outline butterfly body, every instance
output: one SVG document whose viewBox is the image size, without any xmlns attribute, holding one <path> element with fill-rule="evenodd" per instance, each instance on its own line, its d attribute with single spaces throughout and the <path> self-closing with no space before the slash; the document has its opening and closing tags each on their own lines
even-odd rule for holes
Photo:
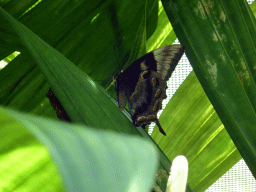
<svg viewBox="0 0 256 192">
<path fill-rule="evenodd" d="M 154 122 L 158 125 L 160 132 L 166 135 L 159 122 L 157 118 L 157 113 L 162 107 L 162 100 L 166 98 L 166 89 L 167 87 L 166 82 L 170 77 L 183 53 L 184 53 L 185 47 L 182 45 L 178 44 L 176 45 L 172 45 L 160 48 L 149 53 L 140 58 L 127 68 L 124 72 L 119 74 L 116 80 L 115 89 L 117 93 L 119 106 L 123 111 L 126 105 L 126 97 L 131 107 L 130 111 L 134 125 L 137 126 L 144 126 L 153 122 Z"/>
</svg>

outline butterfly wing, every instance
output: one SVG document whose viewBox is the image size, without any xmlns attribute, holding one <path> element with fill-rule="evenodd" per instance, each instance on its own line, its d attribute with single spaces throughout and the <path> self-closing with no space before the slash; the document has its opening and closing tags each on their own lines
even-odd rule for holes
<svg viewBox="0 0 256 192">
<path fill-rule="evenodd" d="M 152 122 L 156 122 L 158 126 L 161 133 L 165 135 L 166 135 L 164 131 L 160 125 L 157 118 L 157 113 L 162 107 L 162 100 L 167 97 L 166 96 L 166 81 L 164 81 L 159 73 L 155 71 L 144 71 L 140 76 L 139 80 L 135 88 L 135 90 L 130 99 L 132 115 L 132 119 L 135 126 L 140 126 L 149 124 Z"/>
<path fill-rule="evenodd" d="M 152 122 L 156 122 L 158 126 L 160 131 L 164 134 L 164 132 L 159 123 L 156 115 L 162 105 L 162 101 L 166 96 L 166 82 L 170 77 L 178 63 L 185 50 L 185 46 L 178 44 L 167 46 L 155 50 L 148 53 L 142 57 L 137 60 L 131 65 L 122 73 L 118 75 L 115 85 L 115 89 L 118 97 L 119 107 L 124 110 L 126 103 L 126 97 L 131 106 L 131 112 L 133 123 L 137 126 L 148 124 Z M 159 97 L 155 97 L 158 93 Z"/>
<path fill-rule="evenodd" d="M 166 81 L 168 81 L 172 74 L 179 61 L 185 50 L 185 46 L 180 44 L 177 44 L 173 45 L 162 47 L 153 51 L 155 60 L 156 60 L 157 72 L 161 74 L 162 78 Z"/>
<path fill-rule="evenodd" d="M 141 63 L 145 62 L 147 60 L 152 60 L 153 58 L 153 56 L 150 52 L 139 59 L 137 60 L 132 64 L 122 73 L 120 73 L 116 79 L 115 86 L 115 90 L 117 93 L 118 100 L 119 106 L 121 110 L 125 110 L 124 109 L 126 105 L 126 99 L 127 97 L 129 101 L 129 99 L 134 91 L 139 79 L 139 76 L 142 71 L 140 65 L 141 67 Z M 156 70 L 156 65 L 154 69 Z"/>
</svg>

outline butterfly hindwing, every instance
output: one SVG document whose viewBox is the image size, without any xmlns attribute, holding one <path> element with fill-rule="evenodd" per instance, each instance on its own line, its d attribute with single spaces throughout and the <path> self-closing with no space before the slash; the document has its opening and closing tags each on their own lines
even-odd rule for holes
<svg viewBox="0 0 256 192">
<path fill-rule="evenodd" d="M 137 60 L 131 65 L 122 73 L 119 74 L 116 80 L 115 87 L 116 92 L 118 97 L 119 107 L 124 110 L 126 103 L 126 98 L 127 98 L 132 110 L 130 112 L 132 117 L 133 122 L 135 126 L 140 126 L 148 124 L 155 121 L 158 126 L 160 131 L 165 135 L 165 133 L 161 127 L 159 122 L 157 118 L 157 113 L 162 107 L 162 101 L 166 96 L 166 82 L 170 77 L 175 68 L 184 52 L 185 48 L 182 44 L 177 44 L 163 47 L 148 53 L 142 57 Z"/>
<path fill-rule="evenodd" d="M 135 126 L 140 126 L 149 124 L 152 122 L 157 122 L 160 131 L 165 135 L 166 135 L 159 123 L 157 117 L 157 113 L 162 107 L 162 100 L 167 97 L 166 96 L 166 82 L 164 81 L 159 73 L 155 71 L 144 71 L 140 76 L 139 80 L 135 88 L 135 90 L 131 97 L 130 96 L 129 102 L 131 103 L 132 117 L 133 122 Z"/>
<path fill-rule="evenodd" d="M 116 90 L 118 98 L 119 103 L 119 107 L 123 110 L 124 110 L 126 103 L 124 97 L 130 98 L 135 89 L 136 86 L 138 82 L 140 73 L 144 70 L 141 69 L 141 66 L 143 66 L 145 62 L 148 63 L 153 60 L 153 64 L 152 67 L 151 65 L 152 70 L 156 70 L 156 65 L 154 65 L 155 62 L 154 59 L 152 52 L 150 52 L 134 62 L 134 63 L 127 68 L 124 72 L 119 74 L 116 80 L 115 90 Z"/>
</svg>

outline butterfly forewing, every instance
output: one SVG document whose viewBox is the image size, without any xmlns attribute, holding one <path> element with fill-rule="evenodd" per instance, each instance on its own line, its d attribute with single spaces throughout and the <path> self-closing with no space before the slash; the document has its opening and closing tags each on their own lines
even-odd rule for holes
<svg viewBox="0 0 256 192">
<path fill-rule="evenodd" d="M 167 82 L 178 63 L 185 50 L 185 46 L 184 46 L 180 44 L 176 44 L 174 45 L 166 46 L 155 50 L 154 52 L 154 56 L 157 63 L 157 72 L 160 73 L 165 81 Z"/>
</svg>

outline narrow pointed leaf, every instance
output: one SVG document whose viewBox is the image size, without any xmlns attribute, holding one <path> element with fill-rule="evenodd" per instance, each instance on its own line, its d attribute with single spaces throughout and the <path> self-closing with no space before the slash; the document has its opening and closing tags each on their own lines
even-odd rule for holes
<svg viewBox="0 0 256 192">
<path fill-rule="evenodd" d="M 123 123 L 128 122 L 123 115 L 120 114 L 120 111 L 116 105 L 112 102 L 110 98 L 102 88 L 94 82 L 84 73 L 62 55 L 50 46 L 44 42 L 23 25 L 17 22 L 2 9 L 2 13 L 6 16 L 11 23 L 30 53 L 31 54 L 43 73 L 65 109 L 73 122 L 82 123 L 99 128 L 111 128 L 115 127 L 115 129 L 120 131 L 120 127 L 125 127 Z M 131 133 L 134 129 L 130 122 L 127 131 Z M 111 116 L 115 118 L 116 117 L 116 121 L 110 119 Z M 117 116 L 112 116 L 115 112 Z"/>
</svg>

